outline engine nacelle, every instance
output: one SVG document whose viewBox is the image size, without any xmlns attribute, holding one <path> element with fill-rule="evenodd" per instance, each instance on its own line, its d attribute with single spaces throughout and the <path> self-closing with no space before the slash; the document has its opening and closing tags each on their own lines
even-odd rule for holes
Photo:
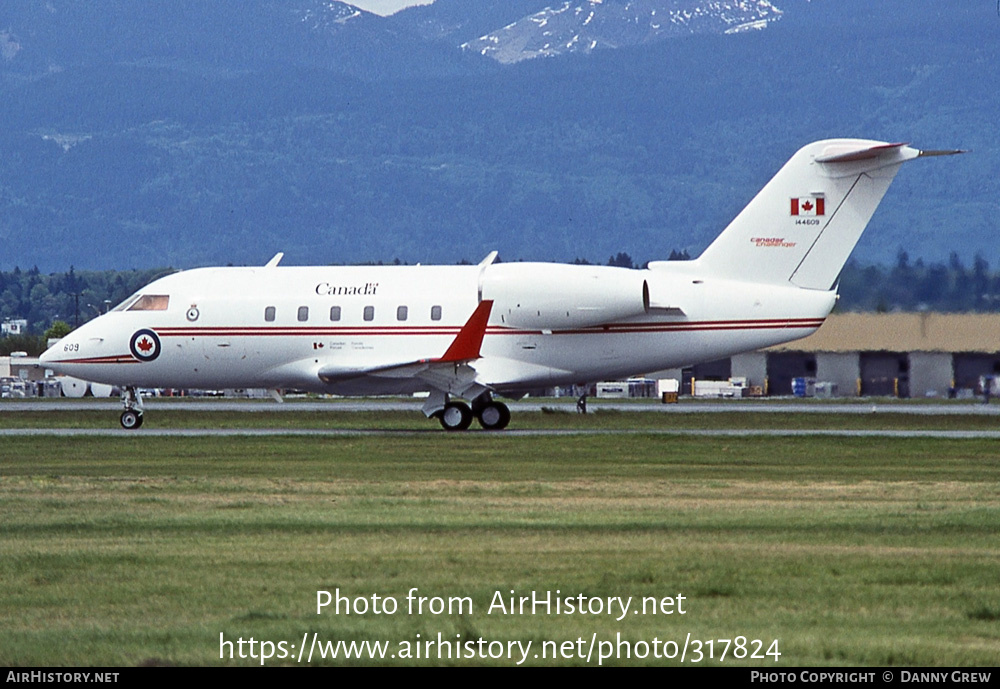
<svg viewBox="0 0 1000 689">
<path fill-rule="evenodd" d="M 491 265 L 485 268 L 481 284 L 481 298 L 494 300 L 491 322 L 518 328 L 545 330 L 558 330 L 596 326 L 644 314 L 648 307 L 648 292 L 645 282 L 645 271 L 611 267 L 559 264 L 513 263 Z"/>
<path fill-rule="evenodd" d="M 690 317 L 700 312 L 706 298 L 706 287 L 703 280 L 694 273 L 670 271 L 679 262 L 669 262 L 663 261 L 651 263 L 646 275 L 646 306 L 650 312 L 663 315 L 685 315 Z M 741 287 L 734 287 L 734 294 L 740 294 Z"/>
</svg>

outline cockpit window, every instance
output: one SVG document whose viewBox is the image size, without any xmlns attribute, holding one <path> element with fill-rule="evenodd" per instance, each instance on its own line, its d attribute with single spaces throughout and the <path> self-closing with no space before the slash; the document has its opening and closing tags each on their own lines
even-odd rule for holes
<svg viewBox="0 0 1000 689">
<path fill-rule="evenodd" d="M 133 294 L 127 298 L 111 310 L 117 312 L 126 310 L 139 296 L 138 294 Z"/>
<path fill-rule="evenodd" d="M 169 295 L 151 295 L 147 294 L 139 297 L 135 302 L 128 306 L 126 310 L 131 311 L 163 311 L 167 310 L 169 302 Z"/>
</svg>

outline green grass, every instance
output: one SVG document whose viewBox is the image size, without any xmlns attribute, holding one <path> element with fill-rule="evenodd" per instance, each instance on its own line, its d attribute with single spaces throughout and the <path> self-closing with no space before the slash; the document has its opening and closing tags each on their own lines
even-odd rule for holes
<svg viewBox="0 0 1000 689">
<path fill-rule="evenodd" d="M 5 437 L 0 465 L 0 572 L 6 593 L 0 598 L 0 665 L 257 664 L 252 659 L 219 659 L 219 636 L 300 644 L 305 633 L 331 639 L 399 641 L 434 638 L 534 641 L 606 640 L 653 641 L 744 637 L 779 641 L 781 659 L 724 661 L 778 668 L 796 665 L 995 665 L 1000 655 L 1000 588 L 996 586 L 1000 543 L 1000 454 L 991 440 L 776 438 L 697 438 L 656 434 L 520 437 L 481 433 L 346 437 L 164 438 L 138 435 L 126 438 Z M 537 615 L 485 614 L 495 593 L 514 589 L 519 594 L 560 590 L 562 596 L 686 596 L 686 615 Z M 474 608 L 461 614 L 316 615 L 316 590 L 336 590 L 353 597 L 392 596 L 404 609 L 406 593 L 415 586 L 423 596 L 471 597 Z M 386 660 L 384 664 L 514 664 L 508 660 Z M 311 414 L 282 413 L 287 423 L 316 424 Z M 582 659 L 531 659 L 528 664 L 583 664 Z M 608 664 L 677 663 L 651 657 Z M 653 414 L 615 415 L 640 424 Z M 524 421 L 543 425 L 555 414 Z M 173 411 L 146 420 L 165 423 Z"/>
</svg>

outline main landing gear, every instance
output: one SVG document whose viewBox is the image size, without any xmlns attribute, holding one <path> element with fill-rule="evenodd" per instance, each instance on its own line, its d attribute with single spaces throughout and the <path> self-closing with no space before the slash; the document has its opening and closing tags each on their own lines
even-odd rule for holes
<svg viewBox="0 0 1000 689">
<path fill-rule="evenodd" d="M 131 430 L 138 429 L 143 424 L 143 405 L 140 395 L 134 386 L 128 386 L 122 389 L 121 396 L 122 402 L 124 409 L 120 417 L 120 422 L 122 427 L 127 430 Z"/>
<path fill-rule="evenodd" d="M 473 400 L 471 407 L 463 401 L 448 401 L 442 410 L 436 413 L 444 430 L 453 431 L 467 430 L 475 417 L 485 430 L 501 430 L 507 427 L 511 418 L 510 410 L 505 404 L 494 401 L 489 394 L 484 394 Z"/>
</svg>

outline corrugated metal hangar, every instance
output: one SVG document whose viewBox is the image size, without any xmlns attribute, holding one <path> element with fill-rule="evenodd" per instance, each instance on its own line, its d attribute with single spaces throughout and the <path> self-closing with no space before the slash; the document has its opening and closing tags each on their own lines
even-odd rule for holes
<svg viewBox="0 0 1000 689">
<path fill-rule="evenodd" d="M 929 313 L 854 313 L 832 314 L 817 332 L 804 339 L 763 350 L 656 375 L 682 379 L 682 391 L 690 392 L 690 380 L 723 380 L 733 377 L 746 377 L 749 387 L 760 387 L 766 395 L 792 395 L 793 380 L 804 378 L 826 383 L 840 396 L 943 397 L 979 393 L 982 376 L 1000 378 L 1000 314 L 949 314 Z"/>
</svg>

